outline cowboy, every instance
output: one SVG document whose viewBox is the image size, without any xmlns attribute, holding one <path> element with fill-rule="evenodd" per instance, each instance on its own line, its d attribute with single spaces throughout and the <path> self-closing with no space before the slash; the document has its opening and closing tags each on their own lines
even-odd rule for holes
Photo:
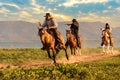
<svg viewBox="0 0 120 80">
<path fill-rule="evenodd" d="M 111 30 L 112 30 L 109 24 L 107 23 L 106 22 L 105 29 L 108 33 L 110 37 L 111 35 Z"/>
<path fill-rule="evenodd" d="M 77 46 L 79 47 L 80 46 L 79 43 L 79 34 L 78 36 L 79 32 L 79 24 L 76 19 L 73 19 L 72 22 L 72 24 L 67 24 L 69 26 L 70 25 L 70 28 L 77 41 Z"/>
<path fill-rule="evenodd" d="M 57 34 L 57 24 L 54 20 L 52 16 L 51 17 L 50 13 L 46 13 L 45 17 L 44 15 L 45 19 L 45 20 L 42 26 L 42 27 L 46 27 L 48 31 L 55 39 L 55 47 L 60 41 L 60 40 Z M 44 50 L 44 45 L 43 48 L 40 49 Z"/>
<path fill-rule="evenodd" d="M 110 43 L 111 45 L 111 38 L 112 40 L 111 32 L 112 30 L 109 24 L 107 23 L 106 22 L 105 27 L 106 28 L 102 29 L 102 33 L 103 31 L 107 31 L 108 35 L 109 35 Z M 104 37 L 103 35 L 102 40 L 101 46 L 103 46 Z"/>
</svg>

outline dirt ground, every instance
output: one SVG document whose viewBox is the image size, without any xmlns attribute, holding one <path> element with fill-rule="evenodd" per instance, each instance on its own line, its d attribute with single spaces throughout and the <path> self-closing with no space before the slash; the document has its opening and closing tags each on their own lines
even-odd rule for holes
<svg viewBox="0 0 120 80">
<path fill-rule="evenodd" d="M 114 56 L 120 55 L 120 53 L 118 51 L 114 51 L 114 53 L 112 54 L 106 54 L 102 53 L 98 54 L 93 53 L 89 55 L 82 55 L 84 54 L 80 55 L 74 55 L 76 56 L 71 55 L 69 56 L 69 60 L 68 60 L 65 58 L 63 58 L 57 59 L 57 63 L 59 64 L 63 63 L 64 64 L 68 64 L 82 62 L 89 62 L 103 59 L 108 58 Z M 2 64 L 0 64 L 0 69 L 4 69 L 10 67 L 8 68 L 12 68 L 27 67 L 36 66 L 40 67 L 43 66 L 47 66 L 54 65 L 52 60 L 50 61 L 46 62 L 48 61 L 44 62 L 46 61 L 42 62 L 44 61 L 31 62 L 17 65 Z"/>
</svg>

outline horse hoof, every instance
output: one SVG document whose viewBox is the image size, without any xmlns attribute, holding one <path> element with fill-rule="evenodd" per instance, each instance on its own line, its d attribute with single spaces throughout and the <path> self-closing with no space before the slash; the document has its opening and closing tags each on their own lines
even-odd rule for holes
<svg viewBox="0 0 120 80">
<path fill-rule="evenodd" d="M 67 59 L 68 60 L 69 60 L 68 56 Z"/>
<path fill-rule="evenodd" d="M 54 65 L 57 65 L 56 61 L 55 60 Z"/>
<path fill-rule="evenodd" d="M 46 49 L 43 47 L 39 49 L 44 50 Z"/>
<path fill-rule="evenodd" d="M 50 57 L 49 55 L 48 58 L 52 59 L 51 55 Z"/>
</svg>

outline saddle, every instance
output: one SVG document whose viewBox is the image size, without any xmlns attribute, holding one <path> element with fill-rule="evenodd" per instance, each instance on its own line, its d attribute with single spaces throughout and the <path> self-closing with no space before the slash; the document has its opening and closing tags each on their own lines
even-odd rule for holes
<svg viewBox="0 0 120 80">
<path fill-rule="evenodd" d="M 56 33 L 55 35 L 52 31 L 47 30 L 48 33 L 52 35 L 55 39 L 55 46 L 58 48 L 60 48 L 64 43 L 62 39 L 62 34 L 57 30 L 55 30 L 55 34 Z"/>
</svg>

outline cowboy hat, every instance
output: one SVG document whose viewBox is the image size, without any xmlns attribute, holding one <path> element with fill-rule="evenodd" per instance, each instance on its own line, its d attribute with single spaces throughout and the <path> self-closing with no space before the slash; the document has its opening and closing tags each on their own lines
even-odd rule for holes
<svg viewBox="0 0 120 80">
<path fill-rule="evenodd" d="M 74 19 L 71 21 L 75 22 L 78 20 Z"/>
<path fill-rule="evenodd" d="M 51 17 L 50 13 L 46 13 L 46 15 L 44 17 L 50 16 Z"/>
</svg>

